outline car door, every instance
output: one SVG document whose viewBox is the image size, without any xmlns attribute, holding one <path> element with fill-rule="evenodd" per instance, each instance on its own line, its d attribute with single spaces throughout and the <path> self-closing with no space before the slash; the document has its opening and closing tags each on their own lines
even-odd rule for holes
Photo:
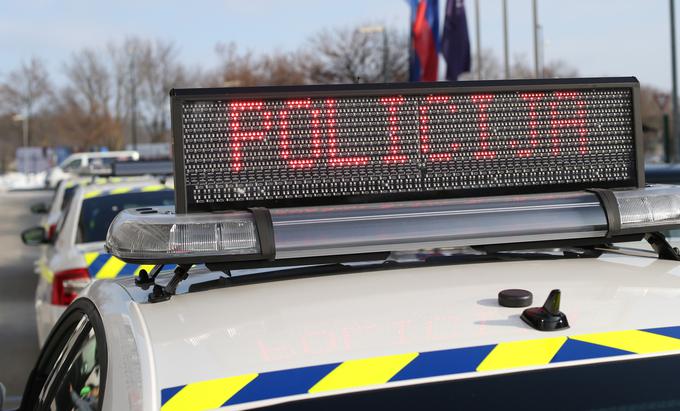
<svg viewBox="0 0 680 411">
<path fill-rule="evenodd" d="M 50 334 L 29 379 L 22 401 L 21 410 L 50 410 L 54 411 L 69 410 L 100 410 L 105 386 L 107 359 L 106 341 L 101 319 L 93 303 L 86 299 L 79 299 L 71 305 L 61 318 Z"/>
</svg>

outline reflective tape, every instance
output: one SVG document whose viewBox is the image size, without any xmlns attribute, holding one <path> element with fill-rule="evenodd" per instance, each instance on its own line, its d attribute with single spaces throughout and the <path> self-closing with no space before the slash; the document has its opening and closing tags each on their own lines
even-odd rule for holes
<svg viewBox="0 0 680 411">
<path fill-rule="evenodd" d="M 109 279 L 130 276 L 137 276 L 143 268 L 149 273 L 155 265 L 143 265 L 126 263 L 116 257 L 106 253 L 91 252 L 83 254 L 91 277 L 98 279 Z M 164 265 L 164 270 L 173 270 L 177 266 L 172 264 Z"/>
<path fill-rule="evenodd" d="M 138 188 L 121 187 L 109 190 L 93 190 L 85 193 L 83 198 L 88 199 L 104 196 L 130 193 L 149 192 L 153 192 L 167 190 L 172 190 L 172 187 L 164 185 L 152 185 Z"/>
<path fill-rule="evenodd" d="M 473 372 L 482 373 L 494 370 L 508 370 L 581 360 L 604 358 L 626 355 L 647 354 L 680 351 L 680 326 L 649 329 L 618 331 L 507 342 L 489 345 L 375 357 L 292 369 L 240 375 L 165 388 L 161 390 L 161 411 L 183 410 L 190 411 L 200 411 L 232 405 L 304 394 L 313 395 L 317 393 L 352 388 L 386 385 L 396 381 L 403 381 Z"/>
</svg>

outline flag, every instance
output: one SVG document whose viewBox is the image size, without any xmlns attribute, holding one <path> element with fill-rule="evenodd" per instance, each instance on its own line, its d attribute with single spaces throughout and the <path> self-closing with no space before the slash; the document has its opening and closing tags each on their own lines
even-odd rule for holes
<svg viewBox="0 0 680 411">
<path fill-rule="evenodd" d="M 410 0 L 411 10 L 411 39 L 410 62 L 410 72 L 409 77 L 410 81 L 437 81 L 439 44 L 438 0 Z"/>
<path fill-rule="evenodd" d="M 469 38 L 464 4 L 464 0 L 447 0 L 442 41 L 442 52 L 447 63 L 446 74 L 446 80 L 456 80 L 461 73 L 470 71 L 471 62 Z"/>
</svg>

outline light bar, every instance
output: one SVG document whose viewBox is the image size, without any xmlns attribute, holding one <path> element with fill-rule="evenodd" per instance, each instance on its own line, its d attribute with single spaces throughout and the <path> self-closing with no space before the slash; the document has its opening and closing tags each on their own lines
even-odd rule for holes
<svg viewBox="0 0 680 411">
<path fill-rule="evenodd" d="M 511 81 L 213 89 L 178 89 L 171 91 L 177 211 L 181 213 L 265 206 L 269 208 L 411 200 L 570 191 L 594 188 L 640 188 L 644 186 L 638 82 L 633 78 L 524 80 Z"/>
<path fill-rule="evenodd" d="M 613 191 L 618 207 L 620 215 L 620 224 L 622 232 L 634 231 L 643 228 L 647 231 L 656 231 L 663 230 L 669 227 L 680 225 L 680 197 L 678 194 L 678 187 L 674 186 L 655 186 L 642 190 L 620 191 Z"/>
<path fill-rule="evenodd" d="M 156 262 L 161 260 L 179 263 L 186 261 L 210 261 L 211 257 L 218 256 L 222 259 L 239 260 L 268 259 L 270 246 L 262 244 L 265 237 L 260 231 L 270 231 L 265 220 L 263 226 L 257 227 L 261 220 L 251 212 L 227 212 L 218 214 L 176 215 L 172 207 L 160 207 L 152 208 L 141 208 L 124 210 L 118 214 L 109 228 L 106 244 L 107 250 L 123 260 L 133 262 Z"/>
<path fill-rule="evenodd" d="M 612 192 L 618 203 L 605 207 L 597 194 L 592 192 L 578 192 L 381 203 L 272 209 L 269 214 L 262 215 L 262 210 L 181 215 L 166 207 L 124 211 L 111 223 L 106 247 L 117 257 L 129 262 L 227 262 L 275 259 L 280 260 L 400 251 L 412 251 L 423 248 L 512 244 L 583 239 L 598 239 L 604 243 L 612 240 L 607 237 L 615 231 L 619 234 L 641 234 L 665 228 L 680 227 L 680 187 L 663 186 Z M 609 214 L 616 212 L 620 217 L 620 227 L 612 227 Z"/>
<path fill-rule="evenodd" d="M 111 171 L 114 176 L 128 176 L 151 175 L 155 175 L 159 176 L 164 175 L 173 175 L 173 165 L 171 161 L 165 160 L 161 160 L 147 161 L 142 160 L 136 161 L 113 162 Z"/>
</svg>

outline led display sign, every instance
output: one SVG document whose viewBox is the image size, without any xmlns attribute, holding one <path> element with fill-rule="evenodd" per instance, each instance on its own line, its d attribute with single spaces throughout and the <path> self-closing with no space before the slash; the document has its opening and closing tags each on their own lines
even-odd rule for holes
<svg viewBox="0 0 680 411">
<path fill-rule="evenodd" d="M 178 89 L 171 91 L 176 184 L 178 212 L 185 212 L 266 206 L 271 207 L 504 194 L 561 191 L 576 189 L 643 186 L 641 158 L 638 82 L 633 78 L 584 79 L 377 85 L 286 87 L 223 89 Z"/>
</svg>

